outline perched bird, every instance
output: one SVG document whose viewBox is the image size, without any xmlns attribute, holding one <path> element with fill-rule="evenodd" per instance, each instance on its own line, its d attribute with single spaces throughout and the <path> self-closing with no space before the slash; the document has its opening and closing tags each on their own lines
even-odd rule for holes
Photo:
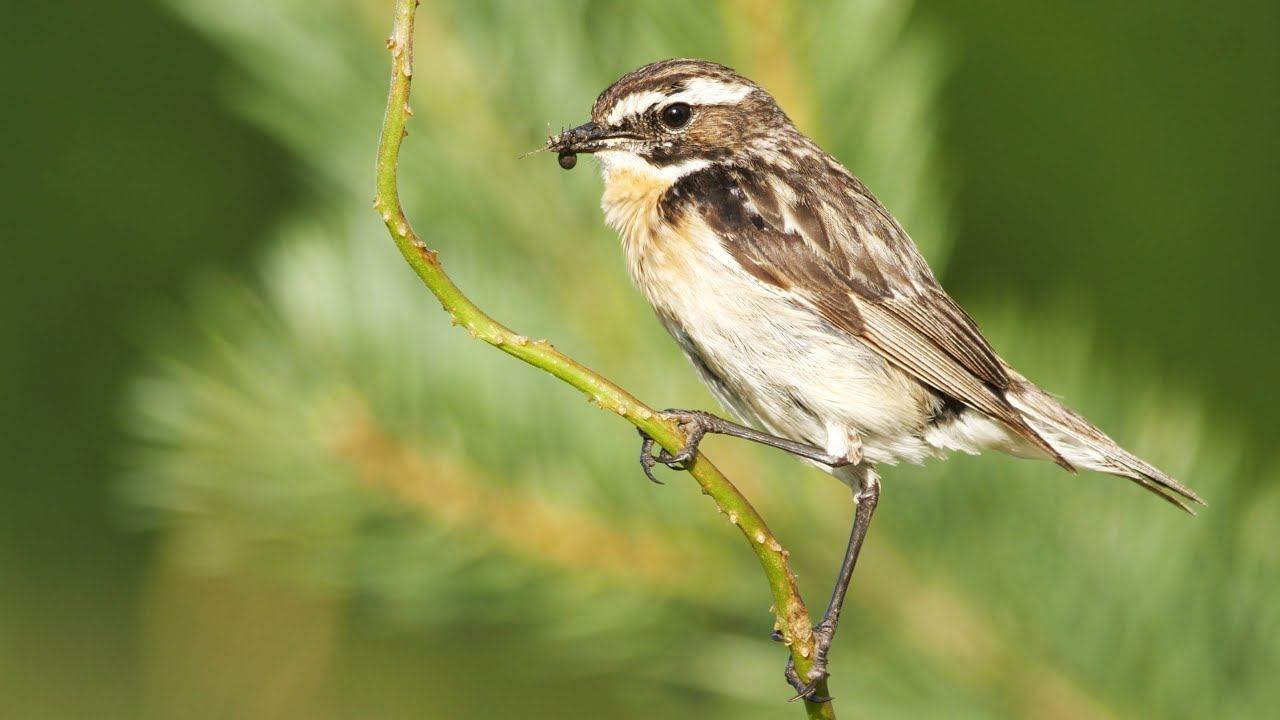
<svg viewBox="0 0 1280 720">
<path fill-rule="evenodd" d="M 880 492 L 876 464 L 914 462 L 953 451 L 997 450 L 1021 457 L 1050 459 L 1069 471 L 1084 468 L 1126 477 L 1183 509 L 1203 501 L 1190 489 L 1124 449 L 1070 408 L 1026 379 L 998 356 L 970 316 L 943 290 L 906 231 L 858 178 L 801 132 L 765 90 L 728 67 L 702 60 L 674 59 L 646 65 L 620 78 L 596 99 L 589 122 L 548 139 L 548 148 L 559 153 L 561 167 L 572 168 L 579 152 L 597 156 L 604 180 L 602 207 L 607 223 L 619 232 L 630 275 L 716 398 L 748 428 L 701 411 L 668 411 L 684 428 L 690 444 L 679 453 L 652 453 L 652 440 L 645 438 L 641 461 L 647 475 L 656 461 L 678 468 L 692 457 L 704 433 L 724 433 L 779 447 L 812 461 L 851 486 L 858 505 L 844 562 L 825 615 L 814 631 L 818 661 L 809 677 L 800 679 L 788 662 L 787 677 L 801 695 L 814 700 L 813 687 L 826 674 L 826 657 L 853 569 Z"/>
</svg>

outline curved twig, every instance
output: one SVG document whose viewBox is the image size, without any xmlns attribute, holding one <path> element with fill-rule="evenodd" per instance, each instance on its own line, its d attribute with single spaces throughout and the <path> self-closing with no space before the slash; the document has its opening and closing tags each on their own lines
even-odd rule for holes
<svg viewBox="0 0 1280 720">
<path fill-rule="evenodd" d="M 435 251 L 429 249 L 410 224 L 399 199 L 397 171 L 399 153 L 410 109 L 408 105 L 413 67 L 413 27 L 417 0 L 396 0 L 393 32 L 386 44 L 392 56 L 390 89 L 377 153 L 375 210 L 379 212 L 405 260 L 451 316 L 452 321 L 480 339 L 525 362 L 550 373 L 586 394 L 591 402 L 626 419 L 672 453 L 684 446 L 682 431 L 665 418 L 610 381 L 554 349 L 546 340 L 529 340 L 489 317 L 464 295 L 444 271 Z M 813 644 L 811 621 L 788 563 L 788 552 L 782 547 L 752 505 L 711 462 L 699 453 L 687 468 L 702 489 L 743 533 L 760 562 L 770 586 L 777 625 L 792 653 L 797 670 L 802 677 L 812 668 Z M 835 718 L 831 703 L 804 703 L 810 718 Z M 825 679 L 815 691 L 820 695 L 827 695 Z"/>
</svg>

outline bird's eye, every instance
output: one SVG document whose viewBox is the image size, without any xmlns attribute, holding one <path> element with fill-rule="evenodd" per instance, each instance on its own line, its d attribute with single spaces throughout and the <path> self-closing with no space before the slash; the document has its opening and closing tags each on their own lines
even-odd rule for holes
<svg viewBox="0 0 1280 720">
<path fill-rule="evenodd" d="M 674 103 L 664 108 L 661 112 L 660 118 L 663 125 L 670 129 L 678 129 L 684 126 L 689 122 L 692 113 L 691 108 L 688 104 L 682 103 Z"/>
</svg>

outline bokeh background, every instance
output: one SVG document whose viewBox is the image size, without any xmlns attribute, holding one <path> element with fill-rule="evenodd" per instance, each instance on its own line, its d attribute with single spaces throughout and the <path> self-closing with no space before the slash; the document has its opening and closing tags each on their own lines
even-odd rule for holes
<svg viewBox="0 0 1280 720">
<path fill-rule="evenodd" d="M 0 30 L 5 261 L 0 262 L 0 705 L 8 718 L 791 717 L 762 577 L 736 533 L 683 477 L 652 487 L 635 468 L 635 433 L 559 384 L 454 331 L 406 268 L 372 212 L 372 156 L 384 95 L 389 3 L 364 0 L 177 0 L 12 6 Z M 867 717 L 1262 718 L 1280 707 L 1280 459 L 1275 451 L 1276 303 L 1280 4 L 1264 0 L 1209 4 L 907 0 L 533 3 L 425 1 L 420 12 L 415 104 L 401 172 L 411 214 L 464 289 L 494 315 L 583 359 L 657 406 L 712 404 L 627 281 L 614 236 L 601 223 L 593 160 L 566 174 L 547 156 L 517 160 L 552 129 L 582 121 L 596 93 L 622 72 L 657 58 L 691 54 L 730 63 L 768 86 L 802 127 L 854 169 L 903 220 L 948 286 L 1012 363 L 1209 498 L 1210 508 L 1191 520 L 1123 481 L 994 456 L 886 469 L 884 495 L 832 658 L 838 710 Z M 852 503 L 835 482 L 777 454 L 714 438 L 706 448 L 755 501 L 791 550 L 810 606 L 820 609 L 841 551 Z"/>
</svg>

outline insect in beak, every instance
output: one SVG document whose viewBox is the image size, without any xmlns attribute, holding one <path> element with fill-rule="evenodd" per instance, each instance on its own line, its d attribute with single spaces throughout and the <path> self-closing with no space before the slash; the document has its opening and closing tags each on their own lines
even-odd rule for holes
<svg viewBox="0 0 1280 720">
<path fill-rule="evenodd" d="M 638 140 L 638 136 L 631 133 L 607 130 L 594 122 L 588 122 L 577 127 L 566 130 L 559 134 L 548 139 L 547 150 L 557 151 L 559 165 L 566 171 L 576 166 L 576 154 L 581 153 L 591 153 L 607 149 L 616 145 L 616 140 Z"/>
</svg>

